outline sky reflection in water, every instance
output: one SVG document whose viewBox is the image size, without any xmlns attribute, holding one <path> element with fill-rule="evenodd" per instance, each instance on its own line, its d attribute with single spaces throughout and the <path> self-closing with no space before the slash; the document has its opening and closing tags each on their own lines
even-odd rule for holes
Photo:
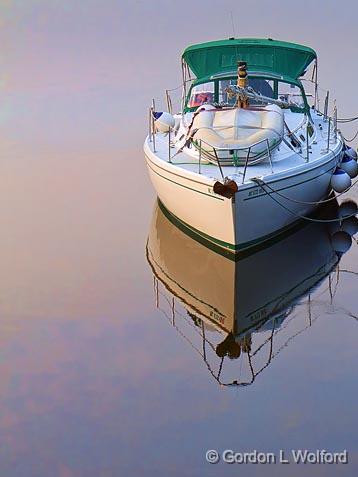
<svg viewBox="0 0 358 477">
<path fill-rule="evenodd" d="M 156 307 L 152 271 L 145 256 L 148 235 L 160 243 L 164 255 L 166 245 L 151 225 L 156 200 L 144 166 L 142 143 L 146 129 L 146 110 L 150 97 L 179 82 L 178 54 L 189 43 L 227 35 L 228 26 L 217 23 L 217 16 L 209 12 L 204 24 L 194 21 L 204 4 L 190 4 L 193 14 L 188 18 L 183 4 L 171 7 L 179 20 L 176 26 L 166 20 L 172 13 L 161 1 L 155 40 L 151 23 L 153 9 L 144 2 L 57 2 L 2 2 L 2 80 L 0 188 L 2 231 L 0 238 L 0 319 L 0 475 L 6 477 L 73 477 L 237 475 L 243 468 L 221 464 L 215 467 L 205 463 L 204 455 L 207 448 L 243 450 L 311 449 L 350 450 L 349 466 L 314 466 L 303 469 L 311 475 L 354 475 L 358 468 L 356 395 L 357 321 L 343 310 L 357 314 L 356 275 L 341 272 L 332 306 L 325 278 L 312 293 L 312 326 L 292 340 L 248 388 L 220 388 L 200 356 Z M 342 115 L 351 116 L 358 110 L 357 99 L 347 94 L 354 85 L 354 63 L 342 89 L 331 75 L 333 54 L 337 68 L 342 70 L 354 50 L 355 19 L 353 4 L 341 13 L 346 35 L 331 38 L 331 30 L 337 27 L 335 10 L 330 6 L 322 13 L 325 27 L 317 34 L 317 7 L 310 5 L 311 13 L 304 36 L 301 29 L 305 8 L 298 12 L 297 24 L 277 24 L 276 18 L 258 18 L 255 30 L 239 24 L 242 36 L 267 36 L 268 30 L 280 38 L 308 43 L 319 50 L 323 86 L 334 89 Z M 271 252 L 279 260 L 281 243 L 274 252 L 262 251 L 259 264 L 252 255 L 240 266 L 258 269 L 257 277 L 243 272 L 260 291 L 273 283 L 275 268 L 270 266 Z M 282 343 L 308 323 L 307 295 L 280 326 Z M 300 466 L 245 466 L 245 476 L 303 475 Z M 177 302 L 178 326 L 198 346 L 202 345 L 195 326 L 182 305 Z M 327 252 L 327 264 L 334 258 L 327 247 L 303 245 L 306 234 L 302 229 L 298 245 L 291 236 L 286 243 L 308 250 L 321 263 L 315 252 Z M 190 250 L 202 257 L 196 276 L 207 276 L 215 259 L 194 244 Z M 341 259 L 338 267 L 357 272 L 358 247 L 355 243 Z M 228 297 L 233 294 L 233 269 L 220 262 L 217 269 L 226 275 Z M 238 379 L 238 360 L 228 360 L 227 381 Z M 208 330 L 208 335 L 214 342 L 211 358 L 219 359 L 214 348 L 225 337 Z M 242 306 L 248 310 L 250 298 L 239 286 Z M 302 261 L 297 276 L 305 277 L 307 262 Z M 313 235 L 327 245 L 327 236 L 314 231 Z M 218 307 L 223 296 L 209 292 Z M 276 2 L 276 12 L 286 7 L 286 2 Z M 234 1 L 224 7 L 237 13 Z M 252 338 L 267 337 L 269 330 Z M 194 296 L 203 290 L 192 288 Z M 167 233 L 178 234 L 168 226 Z M 357 192 L 348 195 L 358 200 Z M 255 1 L 250 8 L 260 8 Z"/>
</svg>

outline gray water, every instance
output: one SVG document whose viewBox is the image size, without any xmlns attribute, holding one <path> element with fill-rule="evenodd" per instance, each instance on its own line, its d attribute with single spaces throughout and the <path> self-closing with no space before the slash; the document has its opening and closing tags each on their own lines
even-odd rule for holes
<svg viewBox="0 0 358 477">
<path fill-rule="evenodd" d="M 217 23 L 217 15 L 208 12 L 205 22 L 196 22 L 202 3 L 193 6 L 193 16 L 184 15 L 185 5 L 170 6 L 158 1 L 155 9 L 144 2 L 131 3 L 105 2 L 32 2 L 3 5 L 2 46 L 0 194 L 0 293 L 0 477 L 217 476 L 221 475 L 270 476 L 354 476 L 358 471 L 356 362 L 358 358 L 357 285 L 358 247 L 356 241 L 341 258 L 331 253 L 328 230 L 304 228 L 237 264 L 234 280 L 228 278 L 233 269 L 220 262 L 218 270 L 229 274 L 216 282 L 212 271 L 213 255 L 197 244 L 183 239 L 184 249 L 170 251 L 166 239 L 173 236 L 180 242 L 181 233 L 163 220 L 158 233 L 155 226 L 156 198 L 145 169 L 142 144 L 146 131 L 147 108 L 150 98 L 179 81 L 178 54 L 188 43 L 227 36 L 227 27 Z M 276 303 L 276 321 L 261 325 L 251 336 L 251 349 L 266 341 L 256 370 L 268 363 L 249 386 L 222 386 L 248 378 L 247 355 L 243 346 L 237 360 L 225 355 L 222 373 L 217 377 L 221 359 L 216 348 L 226 337 L 202 321 L 180 296 L 155 279 L 147 258 L 149 234 L 161 248 L 167 270 L 182 279 L 181 287 L 198 299 L 214 287 L 213 299 L 223 303 L 221 291 L 235 287 L 242 304 L 254 310 L 257 297 L 248 287 L 268 290 L 265 303 L 288 291 L 274 288 L 280 271 L 300 293 Z M 319 50 L 322 67 L 321 81 L 335 90 L 342 115 L 353 116 L 358 110 L 357 100 L 346 93 L 354 86 L 354 74 L 347 74 L 343 89 L 330 74 L 331 54 L 335 52 L 335 65 L 343 71 L 347 56 L 354 54 L 356 5 L 341 10 L 328 6 L 323 15 L 324 28 L 313 29 L 318 20 L 308 19 L 307 32 L 302 32 L 303 12 L 298 12 L 297 24 L 278 24 L 275 16 L 259 19 L 254 32 L 247 25 L 239 27 L 243 36 L 273 36 L 307 43 Z M 207 464 L 205 456 L 207 449 L 272 452 L 294 449 L 348 451 L 349 464 L 273 465 Z M 186 274 L 176 268 L 175 253 L 194 254 Z M 330 32 L 340 24 L 346 25 L 345 35 L 333 38 Z M 206 277 L 209 288 L 195 288 L 195 276 Z M 358 198 L 357 187 L 339 200 Z M 173 11 L 178 18 L 175 26 L 167 20 Z M 268 361 L 272 331 L 274 357 Z M 203 329 L 205 333 L 207 354 L 203 360 Z M 286 2 L 276 2 L 275 11 L 286 8 Z M 295 255 L 290 248 L 304 250 L 307 255 Z M 280 249 L 288 261 L 279 265 Z M 224 7 L 237 13 L 234 1 Z M 346 127 L 347 136 L 355 129 Z"/>
</svg>

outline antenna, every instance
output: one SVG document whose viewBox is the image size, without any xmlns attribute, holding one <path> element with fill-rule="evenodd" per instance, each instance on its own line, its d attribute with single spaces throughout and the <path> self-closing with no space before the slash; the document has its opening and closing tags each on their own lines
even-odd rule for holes
<svg viewBox="0 0 358 477">
<path fill-rule="evenodd" d="M 231 10 L 230 13 L 231 21 L 232 25 L 233 37 L 236 38 L 235 24 L 234 21 L 233 13 Z"/>
</svg>

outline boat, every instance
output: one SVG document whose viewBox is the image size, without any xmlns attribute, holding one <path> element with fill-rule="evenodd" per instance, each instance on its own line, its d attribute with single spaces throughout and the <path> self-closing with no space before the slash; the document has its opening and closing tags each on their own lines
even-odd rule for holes
<svg viewBox="0 0 358 477">
<path fill-rule="evenodd" d="M 339 270 L 339 263 L 343 253 L 336 239 L 352 223 L 350 218 L 343 220 L 339 226 L 333 223 L 311 223 L 301 222 L 276 238 L 236 255 L 229 254 L 217 246 L 202 242 L 187 233 L 159 201 L 155 204 L 146 247 L 146 257 L 153 274 L 156 307 L 163 312 L 170 323 L 193 349 L 197 351 L 216 380 L 223 385 L 245 385 L 252 384 L 260 372 L 267 367 L 283 348 L 311 326 L 333 306 L 337 310 L 339 306 L 334 300 L 340 276 L 344 275 L 344 270 Z M 321 208 L 315 217 L 328 218 L 339 216 L 342 209 L 333 201 Z M 247 369 L 239 380 L 236 375 L 239 369 Z M 243 364 L 231 363 L 240 358 Z M 352 233 L 357 233 L 357 223 Z M 301 314 L 296 310 L 304 310 Z"/>
<path fill-rule="evenodd" d="M 191 45 L 182 54 L 182 90 L 178 112 L 174 113 L 172 96 L 166 91 L 167 111 L 158 111 L 154 101 L 149 111 L 149 130 L 144 145 L 145 158 L 150 177 L 161 203 L 173 217 L 192 233 L 232 254 L 236 254 L 257 244 L 269 240 L 308 218 L 333 190 L 340 193 L 351 187 L 351 180 L 358 172 L 356 152 L 346 146 L 337 125 L 337 107 L 330 116 L 329 94 L 325 96 L 323 112 L 319 110 L 322 101 L 319 95 L 316 51 L 306 46 L 270 39 L 232 38 Z"/>
</svg>

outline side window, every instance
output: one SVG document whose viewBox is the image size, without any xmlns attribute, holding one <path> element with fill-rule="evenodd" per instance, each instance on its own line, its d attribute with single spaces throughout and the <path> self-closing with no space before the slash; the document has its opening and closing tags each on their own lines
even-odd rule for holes
<svg viewBox="0 0 358 477">
<path fill-rule="evenodd" d="M 214 82 L 205 83 L 194 86 L 191 91 L 191 94 L 188 106 L 191 108 L 201 106 L 202 104 L 213 103 L 214 101 Z"/>
<path fill-rule="evenodd" d="M 278 82 L 278 99 L 292 103 L 299 108 L 303 108 L 305 105 L 301 90 L 299 87 L 293 84 Z"/>
</svg>

